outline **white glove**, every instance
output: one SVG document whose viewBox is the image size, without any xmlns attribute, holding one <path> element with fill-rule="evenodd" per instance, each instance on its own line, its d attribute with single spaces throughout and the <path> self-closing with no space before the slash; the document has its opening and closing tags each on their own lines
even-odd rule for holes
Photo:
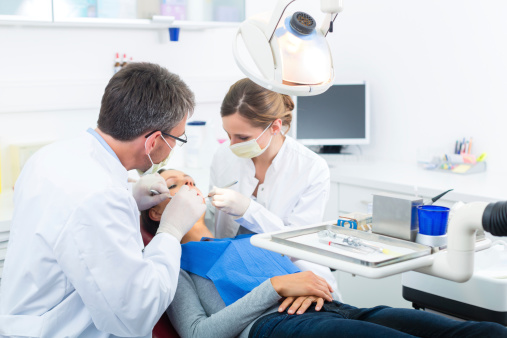
<svg viewBox="0 0 507 338">
<path fill-rule="evenodd" d="M 178 241 L 181 241 L 182 237 L 190 230 L 203 214 L 206 210 L 206 206 L 203 202 L 203 197 L 199 195 L 195 189 L 190 189 L 187 185 L 183 185 L 167 206 L 162 214 L 157 234 L 163 232 L 173 235 Z"/>
<path fill-rule="evenodd" d="M 248 208 L 251 200 L 247 197 L 240 193 L 231 189 L 225 189 L 214 187 L 211 191 L 208 196 L 212 198 L 212 204 L 218 209 L 230 215 L 240 217 L 244 215 Z"/>
<path fill-rule="evenodd" d="M 141 177 L 133 186 L 133 196 L 137 204 L 140 211 L 146 210 L 162 202 L 171 196 L 169 190 L 165 181 L 160 174 L 156 173 L 154 174 L 149 174 Z M 159 195 L 152 195 L 150 190 L 155 190 L 161 193 Z"/>
</svg>

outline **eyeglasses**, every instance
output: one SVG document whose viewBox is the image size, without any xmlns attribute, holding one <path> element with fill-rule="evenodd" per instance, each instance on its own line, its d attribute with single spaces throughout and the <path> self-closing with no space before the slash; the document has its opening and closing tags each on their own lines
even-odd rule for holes
<svg viewBox="0 0 507 338">
<path fill-rule="evenodd" d="M 161 131 L 162 135 L 175 139 L 176 141 L 177 146 L 181 147 L 182 146 L 186 143 L 187 143 L 187 137 L 185 133 L 182 135 L 178 137 L 172 135 Z M 157 131 L 156 129 L 145 136 L 145 138 L 147 138 Z"/>
</svg>

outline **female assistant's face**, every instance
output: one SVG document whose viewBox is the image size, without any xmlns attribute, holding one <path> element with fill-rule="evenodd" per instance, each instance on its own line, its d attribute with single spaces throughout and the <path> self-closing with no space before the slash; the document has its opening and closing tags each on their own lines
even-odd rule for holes
<svg viewBox="0 0 507 338">
<path fill-rule="evenodd" d="M 251 125 L 250 121 L 239 114 L 236 113 L 234 114 L 222 117 L 223 127 L 227 134 L 231 142 L 230 143 L 231 145 L 248 141 L 257 138 L 265 130 L 260 127 L 255 127 Z M 268 144 L 272 135 L 271 129 L 270 127 L 257 141 L 259 145 L 262 149 Z"/>
<path fill-rule="evenodd" d="M 202 196 L 201 192 L 195 185 L 194 181 L 192 177 L 178 170 L 166 170 L 159 174 L 162 176 L 166 183 L 171 195 L 173 196 L 179 191 L 182 186 L 187 185 L 191 189 L 196 190 L 198 194 Z M 168 203 L 170 203 L 171 199 L 167 199 L 156 206 L 152 208 L 157 213 L 161 215 Z M 150 216 L 153 220 L 152 214 L 151 212 Z"/>
</svg>

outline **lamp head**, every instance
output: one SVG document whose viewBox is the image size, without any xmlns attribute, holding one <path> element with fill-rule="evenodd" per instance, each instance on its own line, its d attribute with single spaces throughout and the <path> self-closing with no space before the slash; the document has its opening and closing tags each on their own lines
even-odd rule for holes
<svg viewBox="0 0 507 338">
<path fill-rule="evenodd" d="M 296 12 L 292 16 L 288 15 L 276 30 L 271 41 L 271 47 L 276 60 L 275 64 L 280 68 L 282 83 L 288 86 L 298 86 L 313 87 L 324 86 L 327 91 L 334 79 L 334 75 L 330 50 L 326 40 L 324 36 L 315 30 L 315 22 L 311 16 L 302 12 Z"/>
<path fill-rule="evenodd" d="M 272 14 L 270 20 L 264 15 L 248 19 L 241 24 L 233 44 L 233 51 L 236 62 L 241 70 L 254 82 L 270 90 L 287 95 L 303 96 L 316 95 L 324 92 L 334 83 L 334 71 L 331 53 L 325 36 L 328 32 L 316 28 L 316 23 L 312 16 L 303 12 L 297 12 L 293 14 L 283 15 L 288 4 L 284 6 L 280 5 L 285 1 L 280 1 L 278 6 Z M 248 52 L 257 67 L 258 73 L 246 66 L 237 49 L 237 39 L 241 36 Z"/>
</svg>

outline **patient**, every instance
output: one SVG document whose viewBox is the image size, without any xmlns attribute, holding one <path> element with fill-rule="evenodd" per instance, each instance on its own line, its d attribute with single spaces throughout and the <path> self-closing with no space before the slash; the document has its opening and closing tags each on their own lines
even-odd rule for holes
<svg viewBox="0 0 507 338">
<path fill-rule="evenodd" d="M 487 322 L 460 322 L 439 315 L 417 310 L 392 308 L 385 306 L 360 309 L 331 299 L 332 289 L 324 279 L 308 271 L 275 276 L 259 280 L 258 276 L 253 276 L 256 286 L 236 301 L 224 301 L 223 288 L 217 287 L 208 275 L 201 276 L 181 269 L 176 294 L 167 312 L 174 327 L 182 338 L 189 337 L 306 337 L 335 337 L 339 336 L 384 337 L 507 337 L 507 329 L 499 324 Z M 193 262 L 200 268 L 203 264 L 211 266 L 219 255 L 213 252 L 214 242 L 201 242 L 183 245 L 182 268 Z M 193 180 L 182 172 L 175 170 L 168 170 L 161 173 L 168 183 L 168 187 L 173 195 L 184 184 L 196 189 Z M 151 209 L 143 214 L 145 224 L 151 233 L 155 233 L 162 211 L 170 200 Z M 212 237 L 201 218 L 182 241 L 198 241 L 202 237 Z M 246 266 L 243 273 L 259 270 L 259 266 L 254 266 L 256 262 L 264 262 L 262 267 L 269 271 L 264 255 L 256 261 L 256 257 L 249 257 L 250 266 Z M 235 262 L 245 257 L 243 252 L 229 250 L 222 253 L 220 259 L 227 255 L 227 262 Z M 288 258 L 272 254 L 272 265 L 293 265 Z M 238 265 L 226 266 L 222 269 L 231 270 L 219 278 L 236 275 Z M 253 247 L 247 250 L 251 256 L 266 250 Z M 249 245 L 245 238 L 230 241 L 242 241 L 242 247 Z M 198 246 L 205 250 L 192 250 Z M 235 280 L 227 280 L 230 285 Z M 294 265 L 292 271 L 298 271 Z"/>
<path fill-rule="evenodd" d="M 167 186 L 170 191 L 171 195 L 175 195 L 183 185 L 187 185 L 191 189 L 197 190 L 198 194 L 203 195 L 196 186 L 192 177 L 178 170 L 170 169 L 162 169 L 157 172 L 166 180 Z M 157 231 L 162 214 L 165 208 L 170 201 L 170 199 L 168 199 L 163 202 L 150 209 L 141 212 L 141 220 L 142 225 L 147 232 L 154 236 Z M 186 235 L 182 238 L 181 243 L 186 243 L 192 241 L 198 241 L 203 237 L 213 237 L 211 233 L 206 226 L 204 220 L 204 213 L 201 217 Z"/>
</svg>

